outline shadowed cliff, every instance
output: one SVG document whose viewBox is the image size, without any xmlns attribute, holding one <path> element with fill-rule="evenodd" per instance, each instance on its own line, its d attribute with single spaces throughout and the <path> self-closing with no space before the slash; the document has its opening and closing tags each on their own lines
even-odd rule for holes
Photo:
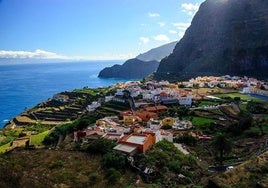
<svg viewBox="0 0 268 188">
<path fill-rule="evenodd" d="M 200 7 L 192 21 L 191 25 L 187 30 L 183 38 L 177 44 L 172 54 L 161 61 L 155 76 L 158 79 L 187 79 L 194 76 L 203 75 L 220 75 L 225 74 L 254 76 L 260 78 L 268 78 L 268 0 L 245 0 L 241 1 L 235 0 L 206 0 Z"/>
</svg>

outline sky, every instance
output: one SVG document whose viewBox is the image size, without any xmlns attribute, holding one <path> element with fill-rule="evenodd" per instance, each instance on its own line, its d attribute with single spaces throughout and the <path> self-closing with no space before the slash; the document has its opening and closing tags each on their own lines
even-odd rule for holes
<svg viewBox="0 0 268 188">
<path fill-rule="evenodd" d="M 0 0 L 0 58 L 20 58 L 59 59 L 68 60 L 72 59 L 81 60 L 92 60 L 125 59 L 132 58 L 151 49 L 167 43 L 181 39 L 185 31 L 190 24 L 193 17 L 200 5 L 204 0 L 22 0 Z"/>
</svg>

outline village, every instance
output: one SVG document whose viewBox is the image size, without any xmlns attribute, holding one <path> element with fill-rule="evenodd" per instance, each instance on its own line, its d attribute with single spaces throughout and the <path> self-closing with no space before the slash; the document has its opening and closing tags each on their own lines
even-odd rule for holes
<svg viewBox="0 0 268 188">
<path fill-rule="evenodd" d="M 218 172 L 241 171 L 239 166 L 248 160 L 265 153 L 268 149 L 268 131 L 267 127 L 268 115 L 268 105 L 267 101 L 268 83 L 253 78 L 224 76 L 219 77 L 211 76 L 204 76 L 183 82 L 171 83 L 167 81 L 131 81 L 94 89 L 86 87 L 72 91 L 62 92 L 26 111 L 11 120 L 0 133 L 0 153 L 4 153 L 37 152 L 46 153 L 53 156 L 66 152 L 70 155 L 88 155 L 93 158 L 101 161 L 95 164 L 104 171 L 99 173 L 106 177 L 112 168 L 112 173 L 108 176 L 109 182 L 103 181 L 104 185 L 121 182 L 122 178 L 126 181 L 130 181 L 128 176 L 122 174 L 127 171 L 137 179 L 135 185 L 139 182 L 143 182 L 147 185 L 161 180 L 161 184 L 172 185 L 207 184 L 206 178 Z M 215 144 L 220 138 L 224 140 L 225 145 Z M 61 165 L 62 159 L 58 160 L 54 165 Z M 74 159 L 71 163 L 64 163 L 64 165 L 80 162 Z M 228 147 L 223 149 L 217 145 Z M 80 173 L 86 174 L 86 170 Z"/>
<path fill-rule="evenodd" d="M 74 141 L 77 142 L 87 143 L 95 139 L 103 138 L 117 141 L 118 145 L 112 149 L 116 151 L 128 155 L 133 155 L 137 153 L 144 153 L 154 144 L 162 140 L 173 142 L 173 139 L 178 137 L 186 133 L 198 140 L 211 140 L 214 136 L 205 134 L 201 131 L 196 130 L 191 121 L 187 118 L 183 118 L 177 112 L 171 113 L 170 106 L 182 106 L 191 111 L 208 110 L 206 111 L 228 109 L 236 115 L 240 112 L 239 107 L 233 103 L 224 103 L 221 98 L 212 96 L 220 91 L 214 88 L 220 88 L 226 92 L 238 92 L 242 94 L 256 94 L 268 97 L 268 87 L 267 82 L 258 81 L 257 79 L 244 77 L 245 78 L 227 76 L 219 77 L 198 77 L 187 82 L 182 82 L 178 84 L 172 84 L 166 81 L 155 82 L 151 81 L 143 83 L 137 81 L 133 81 L 117 84 L 115 95 L 106 96 L 95 101 L 86 107 L 88 113 L 96 110 L 106 103 L 112 103 L 120 106 L 122 104 L 130 108 L 119 112 L 118 115 L 105 117 L 97 120 L 94 126 L 90 126 L 85 129 L 74 132 Z M 229 114 L 227 118 L 220 116 L 213 118 L 215 124 L 219 124 L 226 126 L 237 120 L 231 118 L 232 114 Z M 199 100 L 212 101 L 209 105 L 198 106 L 195 101 L 201 101 Z M 175 145 L 184 153 L 189 153 L 184 149 L 180 143 Z M 201 88 L 207 88 L 204 93 Z M 201 112 L 199 115 L 205 117 Z"/>
</svg>

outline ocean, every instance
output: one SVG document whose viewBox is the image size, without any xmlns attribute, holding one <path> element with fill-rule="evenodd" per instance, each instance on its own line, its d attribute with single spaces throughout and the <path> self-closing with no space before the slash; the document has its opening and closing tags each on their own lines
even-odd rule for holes
<svg viewBox="0 0 268 188">
<path fill-rule="evenodd" d="M 50 98 L 55 94 L 64 91 L 69 91 L 87 86 L 91 88 L 96 88 L 102 86 L 108 86 L 120 82 L 128 81 L 121 79 L 102 79 L 97 77 L 100 70 L 105 67 L 123 63 L 123 61 L 90 61 L 88 62 L 53 63 L 8 65 L 0 65 L 0 129 L 4 126 L 6 122 L 21 113 L 27 108 L 31 108 L 41 102 Z"/>
</svg>

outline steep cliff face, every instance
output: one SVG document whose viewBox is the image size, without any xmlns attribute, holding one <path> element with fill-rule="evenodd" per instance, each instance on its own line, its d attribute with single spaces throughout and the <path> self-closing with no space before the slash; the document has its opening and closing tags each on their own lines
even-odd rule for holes
<svg viewBox="0 0 268 188">
<path fill-rule="evenodd" d="M 149 51 L 139 55 L 136 58 L 143 61 L 154 61 L 152 60 L 160 61 L 166 56 L 170 55 L 175 47 L 175 46 L 177 43 L 177 41 L 173 42 L 172 42 L 150 50 Z"/>
<path fill-rule="evenodd" d="M 145 77 L 149 74 L 157 70 L 159 63 L 158 61 L 151 61 L 145 62 L 135 58 L 133 59 L 128 60 L 122 65 L 113 65 L 115 66 L 105 68 L 101 71 L 100 72 L 98 77 L 107 78 L 118 78 L 135 79 L 135 78 L 139 79 Z"/>
<path fill-rule="evenodd" d="M 155 77 L 161 79 L 184 79 L 199 75 L 216 75 L 227 74 L 255 76 L 261 78 L 268 78 L 268 0 L 206 0 L 200 7 L 192 21 L 191 25 L 187 30 L 183 38 L 177 44 L 172 54 L 161 61 Z"/>
<path fill-rule="evenodd" d="M 171 54 L 177 42 L 178 41 L 175 41 L 150 50 L 149 51 L 139 55 L 136 58 L 128 60 L 122 65 L 115 65 L 111 67 L 107 67 L 100 71 L 98 77 L 107 78 L 121 78 L 132 79 L 137 78 L 139 79 L 147 76 L 152 73 L 156 71 L 159 65 L 159 61 L 163 58 Z"/>
</svg>

